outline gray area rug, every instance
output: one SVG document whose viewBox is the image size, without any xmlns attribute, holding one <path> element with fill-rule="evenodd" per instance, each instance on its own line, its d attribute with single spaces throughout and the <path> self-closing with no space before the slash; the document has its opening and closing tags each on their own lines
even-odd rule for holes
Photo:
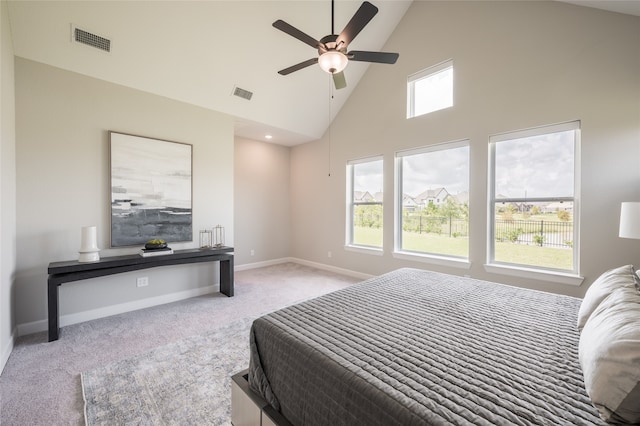
<svg viewBox="0 0 640 426">
<path fill-rule="evenodd" d="M 81 374 L 85 406 L 86 425 L 229 425 L 231 413 L 231 375 L 248 367 L 249 351 L 249 333 L 253 318 L 236 321 L 224 327 L 172 343 L 131 358 L 125 359 Z"/>
</svg>

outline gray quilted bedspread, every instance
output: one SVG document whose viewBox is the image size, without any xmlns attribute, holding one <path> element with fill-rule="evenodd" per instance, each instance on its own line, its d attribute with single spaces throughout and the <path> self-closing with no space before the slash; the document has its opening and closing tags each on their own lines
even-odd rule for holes
<svg viewBox="0 0 640 426">
<path fill-rule="evenodd" d="M 414 269 L 401 269 L 319 298 L 292 306 L 260 318 L 252 324 L 249 385 L 294 425 L 580 425 L 602 424 L 585 391 L 577 352 L 579 336 L 575 326 L 580 299 Z"/>
</svg>

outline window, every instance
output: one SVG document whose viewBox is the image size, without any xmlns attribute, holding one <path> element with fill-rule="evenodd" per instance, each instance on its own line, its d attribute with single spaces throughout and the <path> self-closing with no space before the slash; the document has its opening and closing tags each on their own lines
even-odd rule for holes
<svg viewBox="0 0 640 426">
<path fill-rule="evenodd" d="M 542 270 L 578 273 L 578 221 L 579 215 L 577 189 L 579 167 L 577 163 L 579 148 L 580 122 L 572 122 L 504 134 L 490 137 L 490 151 L 489 252 L 489 264 L 517 265 Z"/>
<path fill-rule="evenodd" d="M 383 163 L 382 156 L 359 160 L 349 161 L 347 165 L 347 216 L 346 245 L 351 246 L 357 246 L 375 248 L 382 248 L 383 244 Z"/>
<path fill-rule="evenodd" d="M 469 234 L 469 141 L 460 141 L 401 152 L 396 155 L 396 165 L 398 188 L 398 222 L 396 250 L 421 254 L 432 254 L 449 257 L 468 258 L 469 248 L 468 238 Z"/>
<path fill-rule="evenodd" d="M 453 62 L 450 60 L 421 71 L 408 77 L 407 84 L 407 118 L 411 118 L 426 114 L 435 111 L 453 106 Z"/>
</svg>

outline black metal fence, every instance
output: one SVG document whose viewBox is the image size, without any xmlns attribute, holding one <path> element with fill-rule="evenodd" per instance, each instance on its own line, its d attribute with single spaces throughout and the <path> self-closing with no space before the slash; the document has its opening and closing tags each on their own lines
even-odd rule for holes
<svg viewBox="0 0 640 426">
<path fill-rule="evenodd" d="M 542 247 L 573 248 L 573 222 L 542 220 L 513 220 L 495 219 L 495 239 L 499 242 L 509 242 L 518 244 L 535 245 Z M 459 218 L 415 215 L 403 217 L 402 227 L 403 231 L 424 234 L 430 233 L 452 237 L 469 237 L 469 227 L 468 220 Z M 355 225 L 359 226 L 379 228 L 382 223 L 382 217 L 378 214 L 363 212 L 355 217 Z"/>
<path fill-rule="evenodd" d="M 450 217 L 423 216 L 418 215 L 416 216 L 407 216 L 403 217 L 403 230 L 408 232 L 425 233 L 433 233 L 441 235 L 446 235 L 450 237 L 468 237 L 469 230 L 468 227 L 468 220 Z"/>
<path fill-rule="evenodd" d="M 573 248 L 573 222 L 536 220 L 496 220 L 495 222 L 495 235 L 496 241 L 507 242 L 545 247 L 568 248 Z"/>
</svg>

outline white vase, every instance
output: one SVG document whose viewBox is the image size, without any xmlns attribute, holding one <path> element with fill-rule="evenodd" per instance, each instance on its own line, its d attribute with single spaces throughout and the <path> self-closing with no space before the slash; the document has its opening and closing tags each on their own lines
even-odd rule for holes
<svg viewBox="0 0 640 426">
<path fill-rule="evenodd" d="M 97 244 L 97 226 L 86 226 L 81 228 L 81 247 L 79 251 L 79 262 L 94 262 L 100 260 L 99 251 Z"/>
</svg>

